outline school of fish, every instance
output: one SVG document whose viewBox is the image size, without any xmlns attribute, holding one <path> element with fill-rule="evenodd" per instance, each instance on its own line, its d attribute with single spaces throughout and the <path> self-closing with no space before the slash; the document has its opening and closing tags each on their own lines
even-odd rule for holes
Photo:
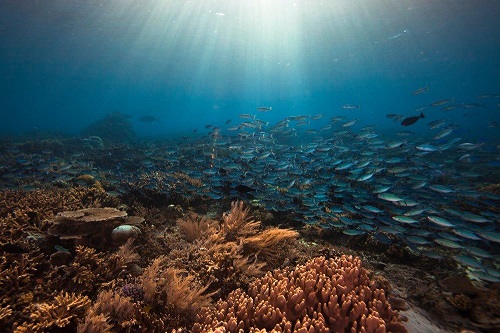
<svg viewBox="0 0 500 333">
<path fill-rule="evenodd" d="M 207 135 L 175 141 L 155 141 L 126 146 L 127 155 L 109 153 L 99 160 L 99 149 L 92 147 L 64 153 L 53 150 L 43 150 L 35 153 L 21 150 L 15 143 L 3 144 L 0 171 L 0 185 L 4 188 L 22 188 L 29 190 L 43 183 L 72 182 L 81 174 L 90 174 L 107 181 L 109 194 L 119 195 L 130 191 L 134 182 L 139 182 L 145 174 L 164 173 L 167 177 L 150 177 L 145 188 L 158 190 L 168 196 L 173 191 L 186 197 L 200 196 L 208 199 L 243 198 L 272 211 L 292 213 L 296 220 L 326 228 L 333 228 L 351 236 L 372 235 L 380 242 L 387 244 L 397 241 L 403 242 L 413 251 L 435 258 L 440 258 L 440 249 L 453 252 L 455 260 L 468 269 L 470 275 L 483 281 L 499 282 L 500 232 L 499 228 L 500 196 L 478 187 L 500 183 L 498 142 L 468 142 L 454 135 L 456 127 L 445 120 L 428 122 L 428 136 L 416 136 L 406 130 L 389 135 L 377 132 L 375 124 L 357 129 L 358 119 L 344 116 L 327 116 L 323 114 L 287 116 L 273 124 L 258 119 L 258 113 L 274 110 L 269 106 L 261 106 L 254 113 L 240 114 L 237 120 L 228 120 L 220 127 L 209 125 Z M 180 181 L 174 173 L 181 173 L 199 181 L 202 187 Z M 342 105 L 341 109 L 358 111 L 359 105 Z M 398 121 L 403 118 L 396 115 L 386 115 Z M 447 102 L 437 101 L 436 107 Z"/>
</svg>

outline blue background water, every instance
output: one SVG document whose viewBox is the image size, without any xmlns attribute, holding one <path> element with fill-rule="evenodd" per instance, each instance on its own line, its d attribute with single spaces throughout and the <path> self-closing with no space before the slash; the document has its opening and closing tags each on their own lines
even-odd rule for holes
<svg viewBox="0 0 500 333">
<path fill-rule="evenodd" d="M 31 1 L 1 0 L 0 8 L 0 134 L 8 135 L 32 131 L 51 131 L 78 134 L 84 127 L 114 111 L 131 115 L 134 130 L 142 136 L 190 134 L 194 127 L 204 134 L 206 124 L 219 126 L 229 119 L 237 122 L 239 113 L 257 114 L 256 106 L 272 106 L 272 112 L 257 115 L 261 119 L 273 123 L 289 115 L 325 113 L 324 123 L 332 116 L 341 115 L 362 119 L 359 126 L 374 124 L 382 131 L 390 132 L 405 129 L 384 116 L 388 113 L 416 115 L 415 108 L 443 99 L 454 98 L 454 103 L 483 103 L 485 108 L 444 112 L 437 108 L 424 111 L 426 119 L 409 128 L 414 131 L 427 131 L 427 121 L 443 118 L 460 125 L 463 134 L 485 140 L 499 140 L 498 128 L 489 126 L 492 121 L 500 122 L 498 97 L 478 99 L 479 94 L 500 94 L 500 0 L 383 1 L 324 0 L 320 1 L 146 1 L 119 0 L 109 1 Z M 153 115 L 160 120 L 151 124 L 138 121 L 142 115 Z M 361 105 L 361 109 L 346 111 L 339 107 L 346 103 Z M 414 97 L 412 91 L 429 85 L 429 91 Z"/>
</svg>

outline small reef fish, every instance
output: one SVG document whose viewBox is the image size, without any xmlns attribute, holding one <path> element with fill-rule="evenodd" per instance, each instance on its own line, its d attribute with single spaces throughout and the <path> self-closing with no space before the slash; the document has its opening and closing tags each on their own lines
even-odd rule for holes
<svg viewBox="0 0 500 333">
<path fill-rule="evenodd" d="M 422 113 L 418 116 L 409 117 L 405 119 L 401 122 L 401 125 L 405 126 L 409 126 L 414 124 L 415 123 L 421 118 L 425 118 L 425 115 Z"/>
</svg>

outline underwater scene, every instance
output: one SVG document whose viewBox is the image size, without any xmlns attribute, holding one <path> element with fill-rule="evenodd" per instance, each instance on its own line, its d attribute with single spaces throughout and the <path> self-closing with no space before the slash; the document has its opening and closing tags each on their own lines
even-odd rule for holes
<svg viewBox="0 0 500 333">
<path fill-rule="evenodd" d="M 0 332 L 101 333 L 177 332 L 323 332 L 500 332 L 500 15 L 499 0 L 205 0 L 1 0 L 0 13 Z"/>
</svg>

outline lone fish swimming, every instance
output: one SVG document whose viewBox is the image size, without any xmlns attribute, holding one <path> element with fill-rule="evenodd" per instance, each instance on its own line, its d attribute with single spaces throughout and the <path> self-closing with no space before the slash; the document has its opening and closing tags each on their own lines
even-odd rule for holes
<svg viewBox="0 0 500 333">
<path fill-rule="evenodd" d="M 422 113 L 420 113 L 420 116 L 417 116 L 409 117 L 405 119 L 401 122 L 401 125 L 405 126 L 409 126 L 414 124 L 415 123 L 421 118 L 425 118 L 424 114 Z"/>
</svg>

